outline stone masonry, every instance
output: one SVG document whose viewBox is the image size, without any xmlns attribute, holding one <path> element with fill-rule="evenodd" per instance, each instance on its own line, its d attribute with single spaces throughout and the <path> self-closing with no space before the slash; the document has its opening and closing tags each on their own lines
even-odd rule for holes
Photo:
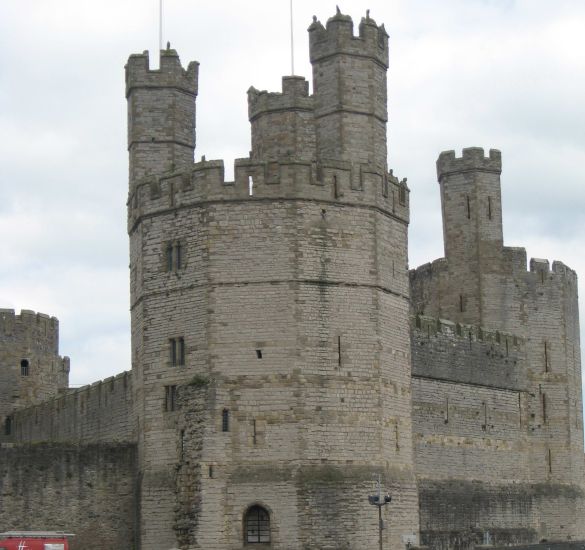
<svg viewBox="0 0 585 550">
<path fill-rule="evenodd" d="M 408 272 L 409 188 L 388 169 L 386 137 L 388 34 L 367 14 L 355 35 L 352 18 L 338 12 L 324 25 L 315 18 L 308 30 L 314 94 L 302 76 L 283 77 L 281 93 L 248 89 L 251 154 L 235 161 L 234 181 L 225 181 L 223 160 L 194 161 L 198 64 L 193 61 L 184 69 L 174 49 L 160 51 L 160 69 L 150 70 L 148 52 L 130 56 L 126 67 L 129 167 L 128 226 L 130 245 L 131 371 L 77 390 L 67 389 L 68 359 L 58 357 L 58 320 L 29 312 L 0 311 L 0 530 L 34 528 L 76 531 L 72 549 L 209 550 L 268 548 L 276 550 L 355 550 L 378 546 L 378 510 L 367 503 L 377 474 L 393 502 L 383 509 L 383 548 L 400 549 L 412 544 L 444 549 L 585 539 L 582 405 L 576 274 L 561 263 L 532 260 L 527 271 L 525 250 L 503 245 L 500 184 L 501 154 L 474 148 L 440 154 L 437 167 L 442 199 L 445 257 Z"/>
</svg>

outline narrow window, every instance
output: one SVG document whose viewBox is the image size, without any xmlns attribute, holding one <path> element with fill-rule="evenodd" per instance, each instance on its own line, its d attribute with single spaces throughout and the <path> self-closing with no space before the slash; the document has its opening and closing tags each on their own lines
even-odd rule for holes
<svg viewBox="0 0 585 550">
<path fill-rule="evenodd" d="M 177 243 L 175 247 L 175 261 L 176 269 L 179 270 L 182 268 L 182 247 L 180 243 Z"/>
<path fill-rule="evenodd" d="M 165 386 L 165 399 L 164 410 L 168 412 L 169 411 L 176 411 L 176 395 L 177 385 L 172 385 L 170 386 Z"/>
<path fill-rule="evenodd" d="M 184 339 L 185 338 L 182 337 L 178 338 L 178 350 L 177 363 L 180 367 L 185 365 L 185 346 Z"/>
<path fill-rule="evenodd" d="M 548 467 L 549 473 L 552 473 L 552 454 L 551 449 L 548 449 Z"/>
<path fill-rule="evenodd" d="M 333 180 L 334 194 L 335 198 L 339 198 L 340 195 L 339 190 L 337 176 L 335 175 L 333 176 Z"/>
<path fill-rule="evenodd" d="M 492 204 L 491 197 L 488 197 L 488 219 L 492 220 Z"/>
<path fill-rule="evenodd" d="M 209 478 L 213 478 L 214 474 L 213 465 L 209 465 L 209 469 L 208 470 L 209 474 Z"/>
<path fill-rule="evenodd" d="M 459 304 L 460 312 L 465 312 L 466 310 L 466 300 L 464 296 L 460 294 L 459 299 Z"/>
<path fill-rule="evenodd" d="M 546 340 L 544 343 L 544 368 L 545 372 L 548 372 L 549 368 L 548 354 L 548 346 Z"/>
<path fill-rule="evenodd" d="M 171 366 L 177 366 L 177 341 L 175 338 L 171 338 L 170 340 L 169 338 L 169 351 L 170 357 L 169 355 Z"/>
<path fill-rule="evenodd" d="M 468 195 L 466 198 L 467 214 L 467 218 L 470 219 L 470 199 Z"/>
<path fill-rule="evenodd" d="M 449 399 L 450 398 L 446 397 L 445 407 L 444 418 L 444 423 L 447 424 L 449 423 Z"/>
<path fill-rule="evenodd" d="M 396 423 L 395 426 L 395 445 L 396 451 L 398 451 L 400 450 L 399 437 L 399 430 L 398 423 Z"/>
<path fill-rule="evenodd" d="M 487 431 L 488 423 L 488 410 L 487 403 L 484 402 L 483 404 L 484 420 L 484 424 L 482 425 L 482 429 L 483 431 Z"/>
<path fill-rule="evenodd" d="M 21 359 L 21 376 L 29 376 L 30 373 L 29 362 L 27 359 L 23 359 L 22 361 Z"/>
<path fill-rule="evenodd" d="M 253 178 L 252 176 L 248 176 L 248 186 L 249 196 L 253 196 L 254 191 L 253 188 L 254 185 Z"/>
<path fill-rule="evenodd" d="M 338 339 L 338 347 L 337 345 L 338 351 L 338 365 L 340 368 L 342 363 L 341 358 L 341 337 L 339 334 Z"/>
<path fill-rule="evenodd" d="M 258 359 L 262 359 L 262 350 L 260 349 L 256 349 L 256 354 Z"/>
<path fill-rule="evenodd" d="M 173 247 L 172 243 L 168 243 L 166 247 L 166 270 L 169 272 L 173 270 Z"/>
<path fill-rule="evenodd" d="M 5 418 L 4 427 L 4 435 L 8 436 L 12 434 L 12 418 L 9 416 Z"/>
<path fill-rule="evenodd" d="M 253 444 L 256 445 L 257 441 L 257 430 L 256 419 L 255 419 L 251 422 L 253 422 Z"/>
<path fill-rule="evenodd" d="M 260 506 L 256 505 L 249 508 L 245 516 L 245 529 L 246 543 L 250 544 L 257 543 L 270 543 L 270 517 L 268 511 Z"/>
<path fill-rule="evenodd" d="M 547 407 L 546 394 L 542 392 L 542 413 L 543 423 L 546 424 L 548 419 L 547 418 Z"/>
<path fill-rule="evenodd" d="M 227 409 L 223 409 L 222 414 L 222 432 L 229 432 L 229 410 Z"/>
</svg>

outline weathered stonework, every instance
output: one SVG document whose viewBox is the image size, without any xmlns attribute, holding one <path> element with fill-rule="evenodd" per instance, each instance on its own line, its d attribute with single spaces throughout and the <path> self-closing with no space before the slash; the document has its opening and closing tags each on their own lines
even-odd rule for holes
<svg viewBox="0 0 585 550">
<path fill-rule="evenodd" d="M 367 15 L 354 36 L 352 19 L 338 12 L 325 26 L 315 19 L 309 29 L 314 94 L 303 77 L 283 77 L 281 93 L 248 89 L 252 151 L 234 164 L 234 182 L 225 181 L 223 160 L 194 161 L 198 63 L 183 69 L 175 50 L 162 50 L 160 70 L 150 70 L 148 53 L 130 56 L 126 69 L 130 174 L 128 204 L 133 370 L 77 390 L 67 390 L 68 362 L 57 357 L 57 320 L 0 310 L 0 415 L 11 428 L 1 441 L 0 528 L 60 528 L 79 532 L 78 548 L 134 547 L 141 550 L 271 548 L 275 550 L 354 550 L 378 546 L 378 511 L 367 503 L 377 474 L 393 501 L 383 509 L 383 547 L 396 549 L 418 542 L 438 550 L 585 538 L 582 523 L 584 487 L 580 359 L 576 275 L 562 264 L 533 260 L 527 272 L 525 250 L 503 246 L 500 188 L 501 154 L 474 148 L 440 154 L 437 165 L 443 208 L 445 257 L 407 273 L 408 187 L 388 170 L 386 145 L 388 34 Z M 246 513 L 258 505 L 269 519 L 268 541 L 247 545 Z M 38 377 L 20 377 L 20 360 L 30 356 Z M 49 509 L 59 502 L 63 513 Z M 34 526 L 25 516 L 36 513 Z"/>
</svg>

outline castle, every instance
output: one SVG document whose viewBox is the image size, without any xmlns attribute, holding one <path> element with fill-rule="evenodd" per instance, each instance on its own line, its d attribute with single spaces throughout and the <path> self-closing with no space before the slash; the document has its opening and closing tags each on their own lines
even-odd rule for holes
<svg viewBox="0 0 585 550">
<path fill-rule="evenodd" d="M 378 545 L 378 510 L 367 502 L 377 475 L 393 501 L 382 508 L 384 549 L 420 545 L 441 549 L 584 539 L 584 464 L 577 282 L 575 273 L 559 261 L 527 260 L 524 249 L 503 246 L 500 183 L 501 155 L 475 148 L 441 153 L 436 164 L 442 204 L 445 257 L 408 272 L 409 187 L 388 169 L 386 144 L 388 34 L 367 14 L 355 37 L 351 18 L 338 12 L 323 25 L 315 18 L 309 29 L 314 94 L 303 77 L 283 77 L 281 93 L 248 90 L 252 146 L 249 157 L 236 160 L 234 182 L 225 181 L 223 161 L 194 160 L 198 63 L 183 68 L 174 49 L 160 51 L 160 69 L 150 70 L 148 54 L 131 55 L 126 66 L 129 165 L 128 226 L 130 245 L 131 370 L 77 390 L 68 389 L 69 360 L 58 355 L 58 320 L 27 311 L 0 310 L 0 529 L 61 529 L 77 533 L 71 548 L 165 550 L 170 548 L 220 550 L 250 547 L 281 549 L 361 549 Z"/>
</svg>

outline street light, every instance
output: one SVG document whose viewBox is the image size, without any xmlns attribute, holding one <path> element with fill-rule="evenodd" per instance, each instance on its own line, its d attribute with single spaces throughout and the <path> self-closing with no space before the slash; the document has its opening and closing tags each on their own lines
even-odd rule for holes
<svg viewBox="0 0 585 550">
<path fill-rule="evenodd" d="M 379 549 L 382 550 L 383 549 L 382 536 L 382 532 L 384 528 L 384 524 L 382 518 L 382 506 L 383 506 L 391 502 L 391 497 L 388 493 L 382 497 L 381 490 L 381 475 L 378 474 L 377 478 L 377 494 L 368 496 L 368 500 L 370 505 L 378 506 L 379 528 Z"/>
</svg>

